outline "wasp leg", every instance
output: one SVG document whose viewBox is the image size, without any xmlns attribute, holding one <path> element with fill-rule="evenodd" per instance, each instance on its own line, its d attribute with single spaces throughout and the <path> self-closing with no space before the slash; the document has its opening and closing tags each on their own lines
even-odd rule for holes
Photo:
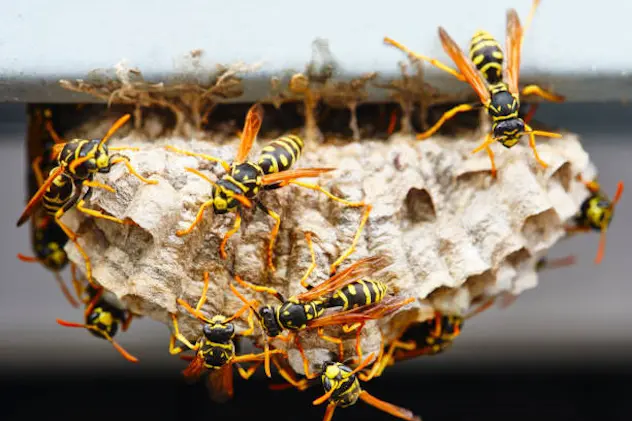
<svg viewBox="0 0 632 421">
<path fill-rule="evenodd" d="M 247 319 L 248 327 L 248 329 L 242 332 L 241 333 L 242 336 L 249 336 L 253 334 L 254 332 L 254 319 L 253 312 L 249 305 L 248 306 L 244 306 L 243 308 L 248 309 L 250 309 Z"/>
<path fill-rule="evenodd" d="M 334 402 L 330 402 L 326 408 L 325 414 L 323 418 L 323 421 L 331 421 L 332 418 L 336 407 L 336 405 Z"/>
<path fill-rule="evenodd" d="M 489 157 L 491 165 L 491 174 L 494 179 L 497 175 L 497 169 L 495 163 L 494 154 L 490 147 L 490 146 L 494 141 L 491 134 L 487 134 L 486 138 L 482 144 L 472 151 L 473 154 L 485 149 Z"/>
<path fill-rule="evenodd" d="M 125 221 L 110 215 L 107 215 L 99 211 L 91 209 L 85 207 L 85 200 L 81 199 L 76 206 L 77 210 L 81 212 L 91 216 L 95 218 L 99 218 L 108 220 L 119 224 L 128 225 L 132 223 L 132 221 Z"/>
<path fill-rule="evenodd" d="M 344 349 L 343 340 L 339 338 L 329 336 L 324 333 L 324 329 L 320 326 L 317 331 L 318 336 L 322 339 L 329 342 L 336 344 L 338 347 L 338 352 L 339 360 L 343 362 L 344 356 Z"/>
<path fill-rule="evenodd" d="M 364 328 L 364 323 L 358 322 L 350 326 L 346 325 L 341 326 L 344 333 L 348 333 L 356 331 L 356 341 L 355 348 L 357 357 L 361 363 L 362 359 L 361 340 L 360 336 L 363 326 Z"/>
<path fill-rule="evenodd" d="M 466 78 L 462 74 L 456 70 L 446 65 L 438 60 L 425 56 L 414 52 L 402 44 L 388 37 L 385 37 L 384 40 L 385 43 L 394 47 L 407 54 L 410 59 L 414 59 L 428 62 L 438 68 L 452 75 L 456 78 L 461 81 L 466 82 Z"/>
<path fill-rule="evenodd" d="M 169 351 L 171 355 L 176 355 L 186 350 L 179 346 L 175 347 L 176 339 L 185 345 L 190 350 L 197 351 L 200 345 L 197 343 L 194 345 L 189 342 L 179 331 L 179 329 L 176 315 L 172 313 L 171 315 L 174 331 L 174 333 L 170 336 Z"/>
<path fill-rule="evenodd" d="M 538 153 L 536 148 L 535 133 L 534 134 L 532 128 L 527 125 L 525 125 L 525 127 L 529 133 L 527 133 L 529 136 L 529 145 L 533 152 L 536 160 L 543 168 L 547 168 L 548 164 L 541 159 Z"/>
<path fill-rule="evenodd" d="M 54 128 L 51 121 L 48 119 L 45 123 L 45 127 L 49 134 L 52 139 L 53 139 L 54 143 L 58 144 L 65 143 L 65 142 L 58 134 Z"/>
<path fill-rule="evenodd" d="M 133 317 L 132 313 L 128 311 L 127 317 L 126 318 L 123 323 L 121 327 L 122 332 L 126 332 L 131 324 L 132 321 L 134 317 Z"/>
<path fill-rule="evenodd" d="M 264 361 L 265 353 L 259 354 L 247 354 L 234 357 L 231 363 L 237 365 L 238 372 L 243 379 L 246 380 L 252 376 L 256 370 Z M 243 369 L 239 364 L 246 362 L 251 362 L 256 363 L 247 370 Z M 273 355 L 280 354 L 284 353 L 284 350 L 275 349 L 268 352 L 268 355 Z"/>
<path fill-rule="evenodd" d="M 70 262 L 71 264 L 70 268 L 73 287 L 78 298 L 82 303 L 86 304 L 90 302 L 90 298 L 88 297 L 84 298 L 83 296 L 85 291 L 85 287 L 81 283 L 78 278 L 77 273 L 77 268 L 74 263 Z"/>
<path fill-rule="evenodd" d="M 219 248 L 222 259 L 227 259 L 227 254 L 225 250 L 225 246 L 232 235 L 239 231 L 241 223 L 241 217 L 238 211 L 235 215 L 235 219 L 234 223 L 233 228 L 226 233 L 223 238 Z"/>
<path fill-rule="evenodd" d="M 267 208 L 264 204 L 259 201 L 256 202 L 257 207 L 267 214 L 275 220 L 275 224 L 270 234 L 269 244 L 268 249 L 268 265 L 271 270 L 275 271 L 276 269 L 273 263 L 273 252 L 275 243 L 279 230 L 281 222 L 280 216 L 275 212 Z"/>
<path fill-rule="evenodd" d="M 37 183 L 40 187 L 44 184 L 45 180 L 41 168 L 41 163 L 43 159 L 43 157 L 39 156 L 32 161 L 31 167 L 36 179 Z"/>
<path fill-rule="evenodd" d="M 67 300 L 73 307 L 77 308 L 79 305 L 70 292 L 59 272 L 54 272 L 54 275 L 57 282 L 63 294 Z"/>
<path fill-rule="evenodd" d="M 420 421 L 420 418 L 413 413 L 409 410 L 404 408 L 399 407 L 374 397 L 367 392 L 363 390 L 359 393 L 359 398 L 366 403 L 387 413 L 396 417 L 411 421 L 415 420 Z"/>
<path fill-rule="evenodd" d="M 244 380 L 248 380 L 256 371 L 263 362 L 262 361 L 258 361 L 246 370 L 241 365 L 237 363 L 234 363 L 237 369 L 239 374 Z"/>
<path fill-rule="evenodd" d="M 470 104 L 461 104 L 451 109 L 444 113 L 441 117 L 431 128 L 424 132 L 417 134 L 416 138 L 419 140 L 423 140 L 428 138 L 432 135 L 448 120 L 454 117 L 456 114 L 473 110 L 475 107 Z"/>
<path fill-rule="evenodd" d="M 286 369 L 282 367 L 275 357 L 272 357 L 272 362 L 275 366 L 278 372 L 286 381 L 289 385 L 294 387 L 301 391 L 306 390 L 308 386 L 308 382 L 307 379 L 296 380 L 294 376 Z"/>
<path fill-rule="evenodd" d="M 311 237 L 312 233 L 308 232 L 305 232 L 305 238 L 309 248 L 311 257 L 311 263 L 302 278 L 300 282 L 303 287 L 307 289 L 311 289 L 313 287 L 307 283 L 307 280 L 313 271 L 316 267 L 316 258 Z"/>
<path fill-rule="evenodd" d="M 112 193 L 116 193 L 116 190 L 110 186 L 97 182 L 93 180 L 85 180 L 84 182 L 83 180 L 83 185 L 90 188 L 99 188 L 107 191 Z"/>
<path fill-rule="evenodd" d="M 380 375 L 383 371 L 382 367 L 384 358 L 384 337 L 385 336 L 381 335 L 380 346 L 380 350 L 371 369 L 368 374 L 365 375 L 362 371 L 358 371 L 358 376 L 361 380 L 366 382 L 369 381 L 375 377 Z M 363 360 L 359 358 L 357 363 L 361 364 Z"/>
<path fill-rule="evenodd" d="M 207 299 L 207 294 L 209 286 L 209 273 L 205 271 L 203 275 L 203 287 L 200 298 L 195 308 L 195 312 L 198 313 L 201 309 L 202 305 L 203 306 Z"/>
<path fill-rule="evenodd" d="M 75 205 L 81 194 L 81 190 L 79 186 L 75 186 L 75 191 L 70 199 L 64 206 L 57 210 L 54 217 L 55 221 L 66 235 L 70 241 L 72 241 L 84 260 L 87 281 L 95 288 L 101 288 L 96 284 L 95 284 L 92 278 L 91 263 L 89 257 L 77 240 L 77 234 L 61 221 L 62 216 L 71 208 Z"/>
<path fill-rule="evenodd" d="M 254 291 L 259 292 L 263 292 L 271 295 L 281 302 L 285 302 L 284 297 L 275 289 L 270 287 L 266 287 L 253 284 L 249 282 L 245 281 L 238 276 L 235 276 L 235 280 L 241 285 Z M 280 339 L 280 336 L 275 337 Z"/>
<path fill-rule="evenodd" d="M 307 379 L 312 379 L 318 377 L 318 374 L 315 374 L 310 371 L 309 366 L 309 361 L 306 356 L 303 348 L 300 342 L 300 339 L 298 335 L 294 335 L 294 343 L 301 356 L 303 363 L 304 374 Z"/>
<path fill-rule="evenodd" d="M 600 192 L 600 186 L 598 182 L 594 181 L 587 181 L 582 178 L 580 174 L 578 174 L 576 178 L 577 178 L 577 180 L 584 184 L 589 191 L 594 194 L 596 194 Z"/>
<path fill-rule="evenodd" d="M 115 147 L 108 147 L 108 150 L 111 151 L 138 151 L 141 149 L 137 147 L 125 146 L 117 146 Z"/>
<path fill-rule="evenodd" d="M 349 248 L 331 265 L 330 272 L 331 274 L 335 274 L 337 267 L 353 253 L 372 209 L 372 205 L 366 203 L 362 201 L 358 202 L 347 201 L 332 194 L 316 184 L 306 183 L 295 180 L 291 180 L 286 183 L 289 184 L 293 184 L 316 191 L 321 192 L 331 199 L 341 203 L 346 206 L 353 207 L 363 207 L 364 211 L 359 226 L 356 231 L 354 238 Z"/>
<path fill-rule="evenodd" d="M 565 101 L 565 97 L 545 90 L 537 85 L 526 85 L 523 89 L 520 96 L 528 96 L 532 95 L 540 97 L 548 101 L 553 102 L 560 103 Z"/>
<path fill-rule="evenodd" d="M 529 124 L 534 117 L 536 113 L 539 106 L 540 105 L 536 103 L 529 105 L 529 110 L 523 119 L 524 123 Z"/>
<path fill-rule="evenodd" d="M 205 209 L 210 206 L 212 207 L 213 203 L 213 198 L 203 203 L 197 212 L 195 220 L 191 223 L 189 227 L 183 230 L 176 231 L 176 235 L 179 237 L 187 235 L 192 231 L 194 227 L 200 223 L 204 214 Z"/>
<path fill-rule="evenodd" d="M 144 177 L 139 174 L 129 162 L 130 158 L 125 156 L 120 155 L 115 158 L 110 160 L 110 163 L 113 165 L 122 162 L 124 163 L 130 173 L 144 183 L 149 184 L 158 184 L 158 180 L 151 180 Z"/>
<path fill-rule="evenodd" d="M 397 111 L 395 108 L 391 113 L 387 130 L 387 134 L 390 136 L 394 133 L 397 125 Z"/>
<path fill-rule="evenodd" d="M 227 162 L 219 158 L 214 157 L 210 155 L 199 153 L 195 153 L 180 149 L 170 145 L 169 145 L 164 148 L 170 151 L 189 156 L 198 157 L 213 162 L 220 163 L 226 172 L 230 172 L 231 167 Z"/>
</svg>

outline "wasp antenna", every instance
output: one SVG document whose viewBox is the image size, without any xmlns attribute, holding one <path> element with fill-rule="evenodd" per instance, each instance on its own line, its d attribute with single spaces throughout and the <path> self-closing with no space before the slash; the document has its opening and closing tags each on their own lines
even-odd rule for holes
<svg viewBox="0 0 632 421">
<path fill-rule="evenodd" d="M 357 373 L 369 365 L 369 364 L 375 356 L 375 353 L 372 353 L 366 357 L 352 372 L 351 375 L 353 375 Z"/>
<path fill-rule="evenodd" d="M 320 397 L 316 399 L 313 401 L 313 405 L 319 405 L 328 400 L 336 390 L 335 386 L 334 388 L 333 386 L 330 390 Z"/>
<path fill-rule="evenodd" d="M 600 264 L 603 259 L 605 252 L 606 241 L 607 233 L 607 226 L 608 225 L 604 224 L 601 229 L 600 241 L 599 244 L 597 254 L 595 258 L 595 264 Z"/>
<path fill-rule="evenodd" d="M 20 253 L 18 253 L 17 256 L 18 259 L 24 262 L 33 263 L 38 263 L 42 260 L 33 256 L 27 256 Z"/>
<path fill-rule="evenodd" d="M 69 322 L 61 319 L 56 319 L 56 322 L 60 325 L 65 327 L 80 328 L 90 329 L 90 326 L 83 324 L 73 322 Z"/>
<path fill-rule="evenodd" d="M 134 363 L 138 362 L 138 359 L 129 353 L 116 341 L 109 335 L 105 334 L 106 338 L 113 346 L 126 360 Z"/>
<path fill-rule="evenodd" d="M 131 114 L 125 114 L 115 122 L 101 140 L 98 146 L 101 147 L 108 141 L 111 136 L 131 118 Z"/>
<path fill-rule="evenodd" d="M 620 199 L 624 190 L 624 185 L 623 181 L 619 181 L 618 183 L 617 190 L 612 201 L 611 202 L 611 209 L 614 209 L 615 206 Z"/>
</svg>

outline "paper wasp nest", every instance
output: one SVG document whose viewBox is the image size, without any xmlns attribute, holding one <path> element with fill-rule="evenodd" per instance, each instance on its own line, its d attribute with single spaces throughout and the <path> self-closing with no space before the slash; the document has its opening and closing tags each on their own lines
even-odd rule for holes
<svg viewBox="0 0 632 421">
<path fill-rule="evenodd" d="M 394 135 L 386 141 L 366 139 L 356 142 L 321 144 L 307 142 L 297 167 L 335 167 L 339 170 L 326 174 L 315 181 L 339 197 L 370 202 L 374 207 L 356 250 L 341 268 L 360 258 L 382 253 L 394 260 L 392 265 L 374 276 L 388 282 L 392 291 L 419 299 L 393 315 L 376 322 L 369 322 L 362 333 L 364 354 L 379 350 L 380 330 L 388 341 L 408 322 L 430 318 L 433 307 L 446 312 L 463 312 L 478 298 L 506 292 L 516 295 L 536 285 L 535 261 L 564 235 L 563 223 L 574 215 L 588 191 L 574 178 L 579 173 L 592 178 L 590 161 L 575 135 L 538 142 L 539 154 L 550 166 L 544 170 L 537 165 L 525 141 L 509 150 L 495 146 L 498 180 L 491 180 L 487 154 L 470 154 L 482 139 L 479 131 L 468 138 L 434 138 L 418 142 L 411 136 Z M 73 209 L 65 219 L 75 228 L 79 226 L 80 242 L 91 256 L 94 279 L 119 297 L 134 312 L 172 326 L 167 312 L 179 312 L 181 330 L 192 341 L 201 334 L 201 324 L 176 305 L 177 297 L 195 305 L 201 293 L 203 272 L 209 270 L 211 282 L 204 314 L 231 314 L 243 304 L 227 289 L 235 273 L 251 283 L 276 287 L 286 297 L 303 291 L 299 282 L 311 260 L 303 232 L 313 232 L 317 267 L 308 281 L 315 285 L 328 277 L 329 266 L 349 246 L 360 219 L 362 209 L 345 207 L 322 194 L 293 185 L 261 194 L 264 203 L 281 215 L 282 223 L 274 254 L 277 271 L 271 274 L 266 268 L 266 249 L 273 220 L 261 211 L 246 211 L 241 228 L 227 243 L 228 258 L 222 261 L 217 250 L 224 234 L 232 227 L 234 215 L 214 215 L 212 209 L 205 212 L 204 221 L 187 236 L 177 237 L 174 232 L 191 224 L 200 205 L 210 197 L 211 185 L 183 168 L 194 167 L 215 178 L 224 173 L 220 165 L 163 150 L 166 144 L 231 160 L 235 154 L 239 139 L 213 138 L 196 139 L 168 138 L 145 139 L 123 130 L 109 143 L 141 146 L 140 152 L 126 152 L 135 168 L 143 175 L 160 181 L 157 185 L 145 185 L 130 175 L 124 165 L 115 165 L 110 173 L 96 176 L 96 180 L 116 187 L 117 194 L 96 190 L 87 204 L 120 218 L 131 218 L 138 226 L 123 225 L 87 217 Z M 335 352 L 335 346 L 318 338 L 314 332 L 300 334 L 310 362 L 317 364 L 329 357 L 325 350 Z M 100 137 L 112 121 L 101 121 L 91 134 L 78 129 L 77 135 Z M 354 335 L 346 334 L 345 356 L 353 356 Z M 289 353 L 294 370 L 303 372 L 296 350 Z M 66 247 L 72 259 L 81 266 L 81 258 L 71 243 Z M 254 158 L 267 139 L 260 135 L 250 155 Z M 274 297 L 258 294 L 260 302 L 275 304 Z M 246 327 L 244 320 L 237 320 L 238 332 Z M 257 325 L 254 338 L 261 340 L 261 330 Z M 239 288 L 251 299 L 253 292 Z"/>
</svg>

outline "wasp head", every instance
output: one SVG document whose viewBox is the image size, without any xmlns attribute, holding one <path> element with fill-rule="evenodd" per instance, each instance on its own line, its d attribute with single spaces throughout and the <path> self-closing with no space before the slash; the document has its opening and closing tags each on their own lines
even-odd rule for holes
<svg viewBox="0 0 632 421">
<path fill-rule="evenodd" d="M 614 210 L 611 202 L 603 197 L 595 196 L 589 200 L 588 205 L 585 211 L 585 216 L 592 228 L 599 231 L 604 228 L 608 227 L 612 219 Z"/>
<path fill-rule="evenodd" d="M 276 337 L 281 333 L 282 329 L 277 320 L 275 308 L 270 305 L 265 305 L 260 308 L 258 312 L 263 326 L 266 332 L 267 336 L 272 337 Z"/>
<path fill-rule="evenodd" d="M 228 180 L 220 179 L 217 183 L 216 188 L 214 188 L 213 197 L 213 202 L 214 212 L 217 214 L 224 214 L 236 210 L 240 204 L 238 200 L 234 198 L 234 195 L 243 195 L 243 192 L 238 187 Z"/>
<path fill-rule="evenodd" d="M 519 118 L 510 119 L 501 121 L 493 125 L 493 138 L 507 148 L 511 148 L 517 144 L 525 129 L 525 125 L 523 120 Z"/>
<path fill-rule="evenodd" d="M 203 333 L 206 339 L 211 342 L 220 343 L 225 343 L 229 342 L 233 338 L 235 334 L 234 326 L 231 322 L 226 323 L 226 318 L 223 316 L 216 316 L 211 319 L 211 323 L 207 324 L 203 326 Z"/>
<path fill-rule="evenodd" d="M 97 145 L 94 154 L 94 160 L 97 172 L 106 173 L 110 171 L 111 165 L 109 151 L 105 144 L 101 145 Z"/>
<path fill-rule="evenodd" d="M 86 326 L 90 326 L 89 331 L 95 336 L 106 340 L 108 335 L 111 339 L 117 333 L 120 320 L 115 314 L 104 306 L 96 305 L 91 312 L 86 318 Z"/>
</svg>

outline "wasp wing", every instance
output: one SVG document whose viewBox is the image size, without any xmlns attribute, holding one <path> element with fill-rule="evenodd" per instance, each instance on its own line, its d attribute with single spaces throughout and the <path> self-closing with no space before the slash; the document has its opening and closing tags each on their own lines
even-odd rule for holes
<svg viewBox="0 0 632 421">
<path fill-rule="evenodd" d="M 490 100 L 490 93 L 486 83 L 474 65 L 469 58 L 467 58 L 460 48 L 442 27 L 439 27 L 439 35 L 443 48 L 453 61 L 468 82 L 477 93 L 482 103 L 485 104 Z"/>
<path fill-rule="evenodd" d="M 335 168 L 303 168 L 299 169 L 291 170 L 281 172 L 264 175 L 262 178 L 262 184 L 267 185 L 278 183 L 288 182 L 300 178 L 309 178 L 316 177 L 324 173 L 329 172 L 335 170 Z"/>
<path fill-rule="evenodd" d="M 200 376 L 204 373 L 205 369 L 204 365 L 204 361 L 202 357 L 198 355 L 196 355 L 189 364 L 182 372 L 183 375 L 188 382 L 194 382 L 198 380 Z"/>
<path fill-rule="evenodd" d="M 234 160 L 234 163 L 239 164 L 245 162 L 260 129 L 262 123 L 264 112 L 263 106 L 260 104 L 254 104 L 249 110 L 246 117 L 240 143 L 237 154 Z"/>
<path fill-rule="evenodd" d="M 307 324 L 308 328 L 315 328 L 334 325 L 347 325 L 356 323 L 360 323 L 381 318 L 414 301 L 413 297 L 406 298 L 400 297 L 390 297 L 377 304 L 371 304 L 340 312 L 335 312 L 312 320 Z"/>
<path fill-rule="evenodd" d="M 217 370 L 213 370 L 208 373 L 206 385 L 208 390 L 209 396 L 212 401 L 219 403 L 223 403 L 233 398 L 234 394 L 233 381 L 233 372 L 232 365 L 227 364 Z"/>
<path fill-rule="evenodd" d="M 504 78 L 508 86 L 510 92 L 515 95 L 519 95 L 519 77 L 522 43 L 524 32 L 517 13 L 513 8 L 507 11 L 506 38 L 506 45 L 505 47 L 507 59 Z"/>
<path fill-rule="evenodd" d="M 17 223 L 18 227 L 28 220 L 30 216 L 33 212 L 37 204 L 45 194 L 47 189 L 51 186 L 56 177 L 63 173 L 64 169 L 62 165 L 52 170 L 48 178 L 42 185 L 29 201 L 24 210 Z"/>
<path fill-rule="evenodd" d="M 325 296 L 353 282 L 358 279 L 369 275 L 387 266 L 392 262 L 385 256 L 380 255 L 366 258 L 360 260 L 351 265 L 343 271 L 331 277 L 320 284 L 312 288 L 308 291 L 298 295 L 297 299 L 301 301 L 308 301 Z"/>
</svg>

